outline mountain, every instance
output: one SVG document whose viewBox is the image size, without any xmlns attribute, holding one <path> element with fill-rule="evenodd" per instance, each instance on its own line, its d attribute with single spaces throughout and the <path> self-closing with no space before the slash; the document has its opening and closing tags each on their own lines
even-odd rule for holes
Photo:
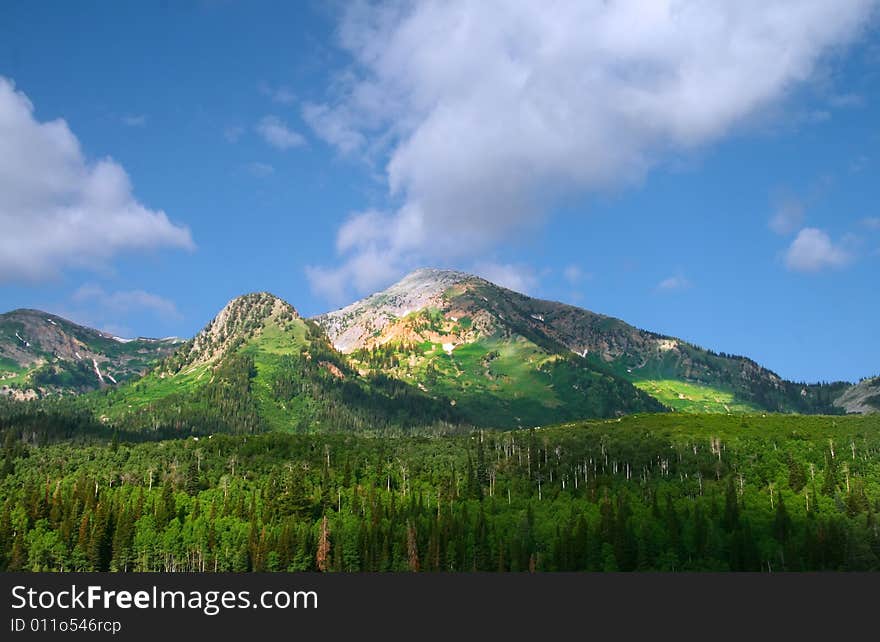
<svg viewBox="0 0 880 642">
<path fill-rule="evenodd" d="M 0 316 L 0 374 L 6 395 L 19 399 L 68 392 L 88 392 L 77 405 L 106 424 L 133 431 L 149 430 L 176 433 L 348 430 L 395 430 L 435 424 L 505 428 L 532 426 L 644 412 L 789 412 L 838 414 L 876 410 L 880 385 L 875 378 L 858 384 L 803 384 L 787 381 L 748 358 L 709 351 L 681 339 L 641 330 L 620 320 L 566 304 L 532 298 L 462 272 L 422 268 L 385 290 L 334 312 L 305 320 L 290 304 L 266 292 L 245 295 L 232 300 L 191 340 L 120 339 L 35 310 L 19 310 Z"/>
<path fill-rule="evenodd" d="M 302 318 L 290 304 L 265 292 L 245 295 L 230 301 L 205 328 L 141 379 L 87 399 L 98 418 L 126 430 L 173 430 L 179 432 L 257 432 L 268 430 L 311 432 L 318 430 L 381 430 L 459 421 L 449 400 L 433 398 L 415 387 L 379 374 L 363 376 L 353 369 L 346 357 L 334 349 L 318 324 Z"/>
<path fill-rule="evenodd" d="M 627 413 L 663 411 L 665 406 L 601 363 L 591 361 L 545 331 L 538 302 L 466 273 L 422 268 L 388 289 L 340 310 L 316 317 L 315 321 L 324 328 L 336 348 L 346 353 L 362 372 L 383 372 L 433 394 L 449 397 L 473 424 L 506 427 L 555 423 L 586 417 L 609 417 Z"/>
<path fill-rule="evenodd" d="M 479 405 L 485 395 L 509 400 L 512 408 L 530 396 L 546 408 L 569 404 L 581 381 L 571 382 L 572 372 L 592 372 L 615 382 L 626 381 L 675 410 L 707 412 L 755 411 L 796 412 L 841 412 L 832 402 L 851 384 L 811 385 L 792 383 L 745 357 L 718 354 L 673 337 L 638 329 L 620 320 L 569 305 L 528 297 L 466 273 L 422 268 L 386 290 L 314 320 L 324 328 L 334 345 L 367 370 L 382 370 L 433 392 L 469 398 L 467 403 Z M 528 416 L 538 422 L 541 410 L 535 406 Z M 633 410 L 622 403 L 617 410 Z M 549 412 L 545 416 L 557 418 L 559 413 Z"/>
<path fill-rule="evenodd" d="M 141 375 L 157 362 L 174 351 L 182 340 L 173 338 L 163 339 L 125 339 L 76 324 L 58 316 L 36 310 L 20 309 L 0 315 L 0 395 L 21 399 L 36 398 L 57 393 L 80 393 L 118 384 Z"/>
<path fill-rule="evenodd" d="M 871 414 L 880 412 L 880 377 L 874 377 L 865 379 L 848 389 L 834 401 L 834 404 L 849 413 Z"/>
</svg>

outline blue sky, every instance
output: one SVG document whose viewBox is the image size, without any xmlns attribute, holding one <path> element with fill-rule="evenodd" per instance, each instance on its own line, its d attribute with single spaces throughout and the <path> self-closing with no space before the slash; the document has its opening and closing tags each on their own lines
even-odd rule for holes
<svg viewBox="0 0 880 642">
<path fill-rule="evenodd" d="M 875 1 L 775 1 L 750 5 L 744 15 L 721 1 L 709 13 L 648 11 L 629 1 L 612 10 L 590 3 L 559 3 L 553 16 L 531 4 L 508 9 L 490 2 L 363 6 L 317 3 L 171 2 L 140 5 L 6 2 L 0 8 L 0 84 L 0 192 L 0 224 L 0 309 L 43 308 L 121 335 L 192 336 L 228 299 L 251 290 L 270 290 L 311 316 L 387 285 L 413 268 L 424 265 L 471 270 L 533 295 L 565 301 L 720 351 L 748 355 L 788 378 L 810 380 L 856 379 L 879 372 L 880 213 L 877 176 L 880 159 L 880 47 Z M 66 130 L 48 124 L 63 118 Z"/>
</svg>

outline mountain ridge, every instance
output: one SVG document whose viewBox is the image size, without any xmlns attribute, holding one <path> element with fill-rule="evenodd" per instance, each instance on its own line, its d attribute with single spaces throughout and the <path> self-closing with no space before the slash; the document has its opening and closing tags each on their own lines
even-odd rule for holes
<svg viewBox="0 0 880 642">
<path fill-rule="evenodd" d="M 462 420 L 476 424 L 510 427 L 665 409 L 698 412 L 869 412 L 873 405 L 853 402 L 854 397 L 873 400 L 873 392 L 841 400 L 854 386 L 842 382 L 826 385 L 793 383 L 746 357 L 715 353 L 678 338 L 637 328 L 619 319 L 560 302 L 530 297 L 465 272 L 422 267 L 381 291 L 339 309 L 304 319 L 290 303 L 268 292 L 253 292 L 233 298 L 190 340 L 122 339 L 37 310 L 15 310 L 0 317 L 0 383 L 24 399 L 22 355 L 37 323 L 42 341 L 58 326 L 71 326 L 65 357 L 73 350 L 79 379 L 65 389 L 63 376 L 56 387 L 42 387 L 33 397 L 59 392 L 81 392 L 110 387 L 121 381 L 144 379 L 141 388 L 151 390 L 140 397 L 129 390 L 123 395 L 133 408 L 151 407 L 159 397 L 178 394 L 214 381 L 235 362 L 239 385 L 277 386 L 278 369 L 295 368 L 302 386 L 325 397 L 334 380 L 367 397 L 396 381 L 402 387 L 393 394 L 422 396 L 453 407 Z M 35 368 L 63 368 L 55 348 L 55 361 L 44 355 Z M 30 319 L 29 329 L 22 335 L 8 320 Z M 100 343 L 103 352 L 91 348 L 83 337 Z M 286 416 L 275 401 L 271 414 Z M 261 399 L 275 399 L 261 388 Z M 315 353 L 319 365 L 307 363 Z M 88 353 L 75 349 L 85 343 Z"/>
<path fill-rule="evenodd" d="M 32 399 L 53 394 L 69 392 L 83 393 L 119 383 L 144 374 L 152 365 L 173 352 L 182 341 L 174 337 L 159 339 L 141 337 L 126 339 L 75 323 L 60 316 L 35 309 L 21 308 L 0 315 L 0 394 L 17 399 Z"/>
<path fill-rule="evenodd" d="M 349 353 L 378 347 L 397 340 L 412 340 L 414 335 L 425 338 L 425 334 L 406 327 L 405 317 L 427 309 L 436 309 L 447 321 L 465 317 L 484 335 L 501 330 L 512 331 L 552 350 L 568 350 L 586 359 L 597 369 L 611 372 L 651 392 L 672 408 L 685 409 L 691 406 L 692 397 L 709 397 L 710 404 L 698 404 L 698 408 L 723 411 L 733 403 L 742 408 L 788 412 L 840 412 L 831 399 L 851 385 L 847 381 L 830 384 L 801 384 L 789 381 L 747 357 L 717 353 L 675 337 L 637 328 L 619 319 L 560 302 L 538 299 L 507 289 L 475 276 L 453 271 L 424 269 L 413 272 L 384 291 L 375 293 L 340 310 L 315 317 L 341 351 Z M 415 283 L 431 297 L 422 297 L 422 307 L 409 305 L 399 316 L 399 292 L 406 291 L 410 283 Z M 472 343 L 474 338 L 463 335 L 431 336 L 454 351 L 460 342 Z M 675 381 L 697 389 L 679 389 Z"/>
</svg>

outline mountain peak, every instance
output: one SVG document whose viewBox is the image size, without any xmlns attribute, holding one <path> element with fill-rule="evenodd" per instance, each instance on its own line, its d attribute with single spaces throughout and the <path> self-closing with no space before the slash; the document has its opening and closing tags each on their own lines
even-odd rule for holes
<svg viewBox="0 0 880 642">
<path fill-rule="evenodd" d="M 475 280 L 480 278 L 470 274 L 456 270 L 430 267 L 422 267 L 411 272 L 391 287 L 398 285 L 436 282 L 451 283 L 456 283 L 466 281 Z"/>
<path fill-rule="evenodd" d="M 199 365 L 213 362 L 233 348 L 261 331 L 266 325 L 273 324 L 282 325 L 301 317 L 294 307 L 282 299 L 268 292 L 254 292 L 239 296 L 229 301 L 220 311 L 188 344 L 184 346 L 173 361 L 175 365 L 173 369 L 178 370 L 185 366 Z"/>
<path fill-rule="evenodd" d="M 440 307 L 445 294 L 452 288 L 483 280 L 472 275 L 458 271 L 433 268 L 419 268 L 386 289 L 340 309 L 317 317 L 316 321 L 324 328 L 335 347 L 343 352 L 362 346 L 367 338 L 381 332 L 389 323 L 416 311 L 431 307 Z"/>
<path fill-rule="evenodd" d="M 292 313 L 297 319 L 300 315 L 291 304 L 273 294 L 265 291 L 247 293 L 234 298 L 227 303 L 217 316 L 246 316 L 253 318 L 265 318 L 271 316 L 275 313 L 282 312 Z"/>
</svg>

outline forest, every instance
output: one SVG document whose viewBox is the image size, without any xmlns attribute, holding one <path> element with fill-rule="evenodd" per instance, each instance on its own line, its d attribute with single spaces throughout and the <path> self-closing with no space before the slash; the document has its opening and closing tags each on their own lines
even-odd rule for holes
<svg viewBox="0 0 880 642">
<path fill-rule="evenodd" d="M 0 569 L 8 571 L 499 571 L 741 571 L 880 570 L 880 417 L 649 414 L 504 432 L 474 430 L 464 434 L 414 434 L 378 437 L 351 433 L 166 435 L 112 430 L 83 416 L 34 412 L 11 417 L 9 407 L 0 413 L 3 448 L 0 470 Z M 65 416 L 70 424 L 50 427 Z"/>
</svg>

